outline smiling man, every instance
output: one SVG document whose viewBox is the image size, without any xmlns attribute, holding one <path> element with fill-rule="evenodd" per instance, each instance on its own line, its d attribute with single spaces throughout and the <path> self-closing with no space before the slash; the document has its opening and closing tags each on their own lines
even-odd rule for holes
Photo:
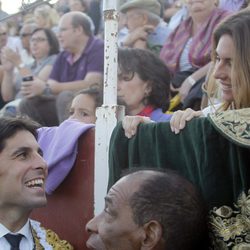
<svg viewBox="0 0 250 250">
<path fill-rule="evenodd" d="M 171 171 L 163 172 L 152 170 L 142 170 L 129 174 L 121 179 L 115 184 L 111 188 L 105 198 L 105 208 L 102 213 L 93 218 L 86 226 L 86 230 L 91 234 L 87 243 L 88 249 L 103 250 L 177 250 L 181 249 L 190 250 L 207 249 L 206 210 L 201 197 L 192 184 L 182 177 Z"/>
<path fill-rule="evenodd" d="M 67 242 L 61 241 L 55 233 L 49 230 L 46 230 L 40 226 L 40 223 L 29 219 L 30 214 L 34 208 L 45 206 L 47 202 L 45 192 L 45 182 L 48 172 L 47 165 L 42 156 L 42 152 L 36 140 L 37 135 L 36 130 L 38 125 L 30 121 L 17 118 L 1 118 L 0 121 L 0 249 L 9 250 L 56 249 L 73 249 Z"/>
</svg>

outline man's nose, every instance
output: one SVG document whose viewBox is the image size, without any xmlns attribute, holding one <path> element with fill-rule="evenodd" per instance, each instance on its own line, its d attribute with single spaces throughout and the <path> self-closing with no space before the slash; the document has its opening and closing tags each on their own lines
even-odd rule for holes
<svg viewBox="0 0 250 250">
<path fill-rule="evenodd" d="M 86 224 L 86 228 L 85 228 L 87 232 L 92 233 L 98 233 L 98 217 L 100 216 L 96 216 L 93 218 Z"/>
<path fill-rule="evenodd" d="M 37 152 L 34 158 L 34 162 L 33 164 L 34 168 L 39 169 L 37 168 L 44 170 L 42 171 L 47 171 L 48 167 L 46 162 L 42 155 L 41 155 L 38 153 Z"/>
</svg>

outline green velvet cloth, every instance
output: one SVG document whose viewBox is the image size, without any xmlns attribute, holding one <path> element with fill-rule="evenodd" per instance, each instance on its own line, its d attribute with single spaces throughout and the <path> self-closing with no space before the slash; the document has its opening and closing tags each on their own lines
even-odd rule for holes
<svg viewBox="0 0 250 250">
<path fill-rule="evenodd" d="M 109 160 L 110 173 L 109 180 L 109 187 L 119 179 L 123 170 L 134 167 L 165 168 L 173 169 L 186 177 L 200 189 L 207 203 L 209 210 L 209 220 L 211 240 L 211 249 L 215 250 L 233 250 L 250 249 L 250 107 L 249 109 L 233 110 L 214 114 L 207 118 L 196 118 L 189 122 L 183 131 L 176 135 L 171 132 L 169 123 L 159 123 L 141 124 L 138 129 L 137 134 L 131 139 L 126 139 L 121 123 L 119 123 L 113 132 L 110 143 Z"/>
<path fill-rule="evenodd" d="M 232 207 L 242 191 L 247 192 L 250 188 L 250 153 L 249 146 L 240 146 L 224 137 L 214 127 L 208 118 L 195 118 L 187 124 L 186 128 L 177 135 L 170 131 L 170 123 L 159 123 L 141 124 L 138 129 L 137 134 L 131 139 L 126 139 L 121 123 L 118 124 L 114 130 L 111 138 L 109 156 L 109 168 L 110 166 L 109 188 L 119 179 L 122 171 L 128 168 L 139 167 L 168 168 L 173 169 L 185 176 L 200 189 L 210 209 L 226 205 Z"/>
</svg>

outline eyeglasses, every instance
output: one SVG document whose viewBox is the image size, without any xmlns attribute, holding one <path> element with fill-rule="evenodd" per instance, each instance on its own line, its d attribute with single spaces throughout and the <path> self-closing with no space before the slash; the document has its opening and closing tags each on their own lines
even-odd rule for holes
<svg viewBox="0 0 250 250">
<path fill-rule="evenodd" d="M 45 38 L 38 37 L 36 38 L 32 38 L 31 37 L 30 42 L 34 43 L 34 42 L 38 43 L 43 42 L 48 40 Z"/>
<path fill-rule="evenodd" d="M 32 35 L 30 34 L 32 33 L 23 33 L 19 35 L 21 36 L 19 37 L 24 38 Z"/>
<path fill-rule="evenodd" d="M 7 32 L 2 32 L 1 34 L 0 32 L 0 36 L 4 36 L 7 35 Z"/>
</svg>

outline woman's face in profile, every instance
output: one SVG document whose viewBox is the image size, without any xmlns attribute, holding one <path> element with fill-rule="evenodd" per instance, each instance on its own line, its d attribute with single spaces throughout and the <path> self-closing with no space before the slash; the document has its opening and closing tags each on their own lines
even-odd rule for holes
<svg viewBox="0 0 250 250">
<path fill-rule="evenodd" d="M 235 51 L 235 47 L 232 39 L 231 36 L 227 35 L 222 35 L 219 40 L 218 44 L 216 48 L 216 59 L 214 67 L 214 71 L 213 74 L 219 85 L 221 92 L 222 100 L 230 102 L 234 100 L 233 93 L 233 86 L 232 77 L 234 72 L 232 67 L 234 56 Z"/>
<path fill-rule="evenodd" d="M 128 110 L 130 116 L 131 115 L 135 115 L 142 111 L 145 106 L 145 104 L 144 100 L 146 96 L 150 95 L 151 90 L 150 92 L 148 85 L 148 83 L 142 80 L 137 73 L 132 74 L 120 73 L 118 75 L 118 99 L 119 103 L 125 104 Z M 134 113 L 130 113 L 131 111 Z"/>
</svg>

